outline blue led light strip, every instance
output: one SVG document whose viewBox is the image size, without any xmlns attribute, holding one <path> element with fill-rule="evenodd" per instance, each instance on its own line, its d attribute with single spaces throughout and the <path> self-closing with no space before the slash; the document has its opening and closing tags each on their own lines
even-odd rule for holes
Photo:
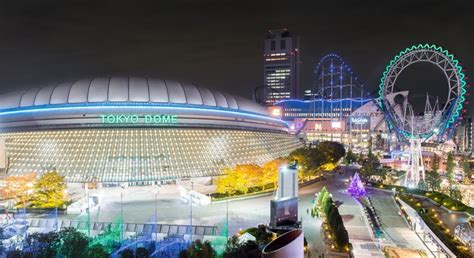
<svg viewBox="0 0 474 258">
<path fill-rule="evenodd" d="M 275 105 L 282 103 L 289 102 L 298 102 L 302 103 L 321 102 L 321 101 L 328 102 L 336 102 L 349 101 L 362 103 L 363 102 L 368 102 L 372 99 L 356 99 L 344 98 L 342 99 L 335 99 L 331 100 L 323 99 L 305 100 L 291 99 L 282 100 L 275 103 Z"/>
<path fill-rule="evenodd" d="M 134 108 L 153 109 L 160 109 L 170 111 L 176 110 L 209 112 L 214 113 L 236 115 L 252 118 L 260 119 L 282 124 L 288 124 L 285 121 L 267 116 L 255 114 L 248 112 L 232 111 L 234 110 L 217 109 L 197 107 L 193 107 L 178 105 L 169 105 L 165 106 L 159 105 L 135 105 L 128 103 L 121 105 L 117 103 L 105 103 L 107 104 L 98 105 L 94 104 L 90 105 L 83 105 L 85 104 L 75 105 L 71 104 L 67 105 L 48 105 L 29 108 L 17 108 L 1 111 L 0 112 L 0 117 L 15 115 L 20 115 L 38 113 L 43 113 L 61 111 L 89 110 L 94 109 L 121 109 L 121 113 L 125 109 Z"/>
</svg>

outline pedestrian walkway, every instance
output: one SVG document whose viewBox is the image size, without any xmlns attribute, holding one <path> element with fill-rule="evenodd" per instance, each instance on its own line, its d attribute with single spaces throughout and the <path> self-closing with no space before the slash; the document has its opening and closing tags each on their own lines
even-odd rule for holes
<svg viewBox="0 0 474 258">
<path fill-rule="evenodd" d="M 408 225 L 405 220 L 400 214 L 397 206 L 391 195 L 393 194 L 375 189 L 374 188 L 372 194 L 378 196 L 375 198 L 371 198 L 372 204 L 376 213 L 380 219 L 382 227 L 385 233 L 386 239 L 386 244 L 394 245 L 398 247 L 420 250 L 428 254 L 430 253 L 426 246 L 419 238 L 416 234 Z"/>
</svg>

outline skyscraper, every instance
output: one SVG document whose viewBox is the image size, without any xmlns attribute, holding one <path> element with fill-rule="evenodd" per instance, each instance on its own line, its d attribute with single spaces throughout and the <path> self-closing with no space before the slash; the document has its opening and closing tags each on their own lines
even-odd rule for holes
<svg viewBox="0 0 474 258">
<path fill-rule="evenodd" d="M 299 92 L 299 65 L 300 61 L 299 46 L 299 37 L 296 35 L 291 33 L 286 29 L 280 30 L 269 30 L 264 42 L 264 100 L 266 105 L 270 105 L 283 99 L 298 98 Z"/>
<path fill-rule="evenodd" d="M 459 151 L 464 152 L 471 152 L 473 147 L 473 143 L 472 139 L 473 135 L 472 128 L 473 124 L 472 123 L 472 117 L 470 117 L 464 116 L 462 120 L 460 120 L 456 127 L 454 140 L 457 145 Z"/>
</svg>

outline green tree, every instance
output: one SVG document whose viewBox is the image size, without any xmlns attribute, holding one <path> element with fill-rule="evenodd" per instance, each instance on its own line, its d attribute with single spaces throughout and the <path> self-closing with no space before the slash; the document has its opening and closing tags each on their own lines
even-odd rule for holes
<svg viewBox="0 0 474 258">
<path fill-rule="evenodd" d="M 462 197 L 461 193 L 458 187 L 453 185 L 449 187 L 449 195 L 451 198 L 459 202 L 460 200 L 461 202 Z M 456 203 L 455 205 L 457 206 L 457 202 Z"/>
<path fill-rule="evenodd" d="M 429 191 L 438 191 L 440 188 L 442 180 L 441 179 L 438 173 L 439 172 L 431 171 L 429 172 L 427 172 L 425 176 L 425 180 L 426 186 Z"/>
<path fill-rule="evenodd" d="M 129 249 L 126 249 L 120 252 L 120 258 L 134 258 L 134 254 L 133 250 Z"/>
<path fill-rule="evenodd" d="M 323 187 L 319 193 L 316 199 L 316 203 L 314 204 L 318 205 L 322 205 L 323 200 L 327 197 L 324 196 L 329 194 L 327 189 L 324 185 Z"/>
<path fill-rule="evenodd" d="M 308 147 L 303 147 L 297 149 L 293 151 L 288 155 L 287 160 L 290 162 L 296 160 L 303 171 L 311 170 L 310 165 L 310 155 L 311 149 Z"/>
<path fill-rule="evenodd" d="M 109 257 L 109 254 L 101 244 L 96 244 L 89 246 L 87 249 L 87 258 L 105 258 Z"/>
<path fill-rule="evenodd" d="M 390 168 L 384 167 L 379 168 L 381 169 L 376 169 L 376 174 L 382 178 L 382 180 L 385 180 L 387 176 L 389 169 Z"/>
<path fill-rule="evenodd" d="M 335 233 L 336 243 L 339 248 L 344 249 L 348 247 L 349 243 L 349 238 L 348 233 L 343 224 L 343 223 L 339 224 L 338 224 L 337 228 L 335 231 Z"/>
<path fill-rule="evenodd" d="M 332 209 L 331 207 L 329 214 L 328 215 L 328 220 L 329 224 L 333 230 L 336 230 L 338 223 L 339 225 L 342 221 L 342 218 L 339 213 L 338 209 L 332 204 L 331 205 Z"/>
<path fill-rule="evenodd" d="M 32 206 L 36 208 L 54 208 L 61 207 L 65 202 L 65 197 L 64 193 L 65 191 L 66 185 L 64 181 L 64 177 L 55 171 L 49 171 L 51 172 L 46 172 L 38 179 L 34 185 L 34 194 L 32 200 Z"/>
<path fill-rule="evenodd" d="M 310 176 L 321 170 L 324 165 L 330 164 L 334 165 L 342 158 L 346 155 L 344 147 L 341 143 L 325 141 L 317 144 L 310 147 L 305 147 L 297 149 L 290 153 L 286 160 L 291 161 L 297 160 L 301 168 L 303 176 Z"/>
<path fill-rule="evenodd" d="M 375 171 L 373 163 L 371 162 L 366 161 L 363 165 L 363 166 L 361 170 L 361 175 L 366 178 L 369 177 L 374 174 Z"/>
<path fill-rule="evenodd" d="M 378 163 L 380 162 L 377 156 L 374 154 L 373 153 L 371 149 L 370 148 L 367 156 L 367 162 L 369 162 L 373 164 Z"/>
<path fill-rule="evenodd" d="M 212 258 L 216 257 L 216 253 L 214 249 L 212 247 L 210 242 L 208 241 L 202 242 L 198 238 L 198 240 L 193 241 L 191 245 L 187 248 L 189 249 L 184 250 L 180 253 L 180 257 L 185 258 Z"/>
<path fill-rule="evenodd" d="M 328 197 L 323 200 L 323 204 L 322 209 L 325 215 L 327 216 L 329 215 L 329 211 L 331 206 L 333 202 L 332 198 L 328 195 Z"/>
<path fill-rule="evenodd" d="M 226 258 L 244 257 L 249 258 L 260 258 L 261 256 L 261 251 L 259 245 L 254 241 L 248 241 L 244 243 L 239 243 L 239 238 L 236 236 L 232 236 L 234 237 L 230 238 L 226 245 L 225 252 L 224 250 L 223 257 Z"/>
<path fill-rule="evenodd" d="M 449 182 L 451 185 L 454 181 L 454 167 L 455 167 L 453 154 L 451 151 L 448 155 L 447 159 L 446 170 L 446 175 Z"/>
<path fill-rule="evenodd" d="M 148 249 L 144 247 L 139 247 L 138 249 L 137 247 L 135 254 L 135 258 L 146 258 L 150 257 L 150 255 Z"/>
<path fill-rule="evenodd" d="M 463 168 L 464 180 L 466 184 L 470 184 L 471 182 L 472 173 L 469 161 L 467 156 L 466 155 L 463 159 Z"/>
<path fill-rule="evenodd" d="M 55 257 L 57 252 L 56 253 L 57 246 L 59 243 L 59 235 L 57 232 L 39 233 L 35 232 L 27 236 L 26 241 L 33 250 L 31 250 L 35 253 L 35 257 L 40 258 L 44 258 Z"/>
<path fill-rule="evenodd" d="M 67 258 L 86 257 L 88 244 L 88 239 L 86 235 L 78 231 L 74 228 L 65 228 L 59 232 L 60 243 L 59 250 L 58 250 L 60 254 Z"/>
<path fill-rule="evenodd" d="M 439 157 L 435 154 L 434 154 L 432 162 L 432 171 L 436 173 L 437 174 L 438 174 L 439 164 Z"/>
<path fill-rule="evenodd" d="M 357 162 L 357 155 L 352 152 L 353 151 L 349 149 L 345 156 L 344 161 L 346 165 L 350 165 L 353 162 Z"/>
<path fill-rule="evenodd" d="M 429 190 L 428 185 L 426 182 L 427 181 L 421 180 L 420 180 L 417 187 L 419 189 L 425 191 Z"/>
</svg>

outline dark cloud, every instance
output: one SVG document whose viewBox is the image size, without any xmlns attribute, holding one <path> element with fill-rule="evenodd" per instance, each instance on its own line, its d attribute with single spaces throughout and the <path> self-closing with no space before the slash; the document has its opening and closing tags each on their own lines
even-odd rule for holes
<svg viewBox="0 0 474 258">
<path fill-rule="evenodd" d="M 182 1 L 133 1 L 111 0 L 107 1 L 65 0 L 5 0 L 0 2 L 0 93 L 21 87 L 54 81 L 62 81 L 88 76 L 115 74 L 146 75 L 191 81 L 197 84 L 250 97 L 253 88 L 262 83 L 262 40 L 267 29 L 286 27 L 301 35 L 302 67 L 302 88 L 312 87 L 312 70 L 320 57 L 329 51 L 336 51 L 349 63 L 370 88 L 375 89 L 386 64 L 397 52 L 413 44 L 421 42 L 432 42 L 443 46 L 457 54 L 469 73 L 474 64 L 473 42 L 474 22 L 472 16 L 474 9 L 472 1 L 411 1 L 407 0 L 397 1 L 256 1 Z M 440 90 L 445 85 L 432 70 L 423 68 L 398 83 L 409 86 L 423 84 Z"/>
</svg>

